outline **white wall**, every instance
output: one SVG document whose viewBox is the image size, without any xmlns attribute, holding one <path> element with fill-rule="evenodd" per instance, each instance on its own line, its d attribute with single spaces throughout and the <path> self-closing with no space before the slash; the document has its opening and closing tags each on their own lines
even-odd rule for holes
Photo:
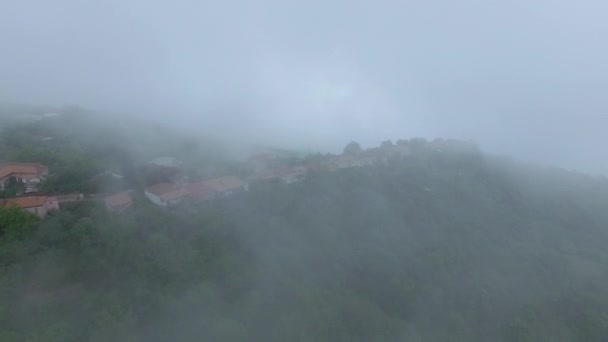
<svg viewBox="0 0 608 342">
<path fill-rule="evenodd" d="M 159 197 L 154 194 L 147 191 L 145 191 L 145 196 L 153 203 L 160 206 L 167 206 L 167 203 L 164 201 Z"/>
</svg>

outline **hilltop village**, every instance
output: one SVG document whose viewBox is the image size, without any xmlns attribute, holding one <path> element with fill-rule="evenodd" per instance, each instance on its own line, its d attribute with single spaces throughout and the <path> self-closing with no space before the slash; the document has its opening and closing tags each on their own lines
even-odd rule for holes
<svg viewBox="0 0 608 342">
<path fill-rule="evenodd" d="M 388 140 L 378 147 L 364 150 L 355 142 L 348 143 L 341 155 L 312 155 L 304 157 L 287 157 L 272 150 L 264 151 L 250 155 L 241 165 L 239 174 L 228 174 L 213 178 L 194 180 L 189 177 L 183 162 L 173 157 L 168 156 L 156 157 L 138 165 L 146 180 L 142 189 L 129 188 L 108 193 L 61 193 L 44 191 L 42 185 L 54 171 L 40 162 L 15 162 L 11 161 L 0 164 L 0 194 L 11 190 L 14 195 L 0 199 L 0 206 L 16 206 L 44 218 L 50 210 L 61 210 L 62 205 L 82 201 L 101 201 L 108 211 L 118 214 L 124 213 L 134 206 L 134 197 L 142 195 L 150 202 L 160 207 L 174 207 L 185 201 L 200 202 L 219 200 L 246 191 L 257 184 L 276 183 L 291 185 L 302 183 L 311 172 L 336 172 L 347 169 L 387 165 L 393 160 L 408 158 L 422 145 L 427 152 L 440 153 L 446 149 L 466 151 L 475 151 L 477 147 L 471 143 L 452 140 L 448 141 L 438 140 L 427 142 L 423 139 L 401 140 L 394 144 Z M 124 176 L 116 172 L 104 171 L 94 176 L 94 178 L 107 178 L 125 183 Z"/>
<path fill-rule="evenodd" d="M 225 131 L 221 142 L 143 120 L 110 119 L 68 108 L 55 114 L 19 115 L 0 124 L 0 291 L 0 341 L 173 341 L 208 340 L 251 341 L 375 341 L 415 340 L 444 341 L 604 341 L 606 336 L 606 264 L 608 180 L 557 169 L 530 165 L 504 157 L 480 152 L 476 144 L 455 140 L 411 138 L 363 146 L 351 141 L 337 153 L 309 153 L 244 144 Z"/>
</svg>

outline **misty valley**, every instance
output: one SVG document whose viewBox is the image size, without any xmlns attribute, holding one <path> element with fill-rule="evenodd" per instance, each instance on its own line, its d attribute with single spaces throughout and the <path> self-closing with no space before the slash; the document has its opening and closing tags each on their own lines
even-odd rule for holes
<svg viewBox="0 0 608 342">
<path fill-rule="evenodd" d="M 540 166 L 489 153 L 473 142 L 450 139 L 405 138 L 370 147 L 346 141 L 342 153 L 304 152 L 278 146 L 230 146 L 218 140 L 187 134 L 151 121 L 125 117 L 120 122 L 75 106 L 55 107 L 0 106 L 0 341 L 440 341 L 607 341 L 608 332 L 608 179 L 553 167 Z"/>
</svg>

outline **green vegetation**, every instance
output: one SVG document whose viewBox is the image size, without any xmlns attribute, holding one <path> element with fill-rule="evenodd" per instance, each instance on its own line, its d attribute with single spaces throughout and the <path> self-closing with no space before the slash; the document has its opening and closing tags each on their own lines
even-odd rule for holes
<svg viewBox="0 0 608 342">
<path fill-rule="evenodd" d="M 361 147 L 359 144 L 359 143 L 353 141 L 353 142 L 348 143 L 345 147 L 343 151 L 343 153 L 349 155 L 356 154 L 362 151 Z"/>
<path fill-rule="evenodd" d="M 310 174 L 302 184 L 253 184 L 249 192 L 211 203 L 187 203 L 169 210 L 161 209 L 136 196 L 133 209 L 121 216 L 111 215 L 95 202 L 80 203 L 52 213 L 43 221 L 13 207 L 0 211 L 0 341 L 474 341 L 604 341 L 608 335 L 608 272 L 608 181 L 556 169 L 544 169 L 478 153 L 467 145 L 454 142 L 441 152 L 424 139 L 396 142 L 412 146 L 413 156 L 384 165 Z M 104 158 L 101 152 L 79 154 L 103 165 L 120 164 L 121 154 L 109 148 Z M 87 144 L 66 141 L 76 151 Z M 125 155 L 139 154 L 124 143 Z M 137 165 L 133 163 L 133 179 L 137 179 Z M 88 152 L 105 150 L 98 144 Z M 59 156 L 57 160 L 80 160 Z M 60 177 L 56 186 L 64 186 Z"/>
<path fill-rule="evenodd" d="M 119 125 L 100 119 L 94 114 L 75 107 L 56 108 L 40 107 L 10 107 L 14 112 L 0 106 L 0 161 L 37 162 L 47 165 L 52 173 L 39 189 L 44 192 L 52 194 L 81 192 L 92 193 L 117 191 L 128 187 L 140 190 L 151 181 L 158 181 L 157 177 L 149 177 L 141 166 L 147 161 L 160 156 L 171 156 L 184 161 L 185 176 L 196 179 L 228 174 L 239 174 L 243 169 L 236 163 L 225 158 L 226 151 L 215 142 L 192 139 L 158 125 L 149 123 L 133 122 L 124 117 Z M 110 171 L 124 176 L 126 182 L 118 184 L 113 180 L 99 174 L 105 171 Z M 48 111 L 58 113 L 57 117 L 38 120 L 28 120 L 29 116 L 38 116 Z M 19 114 L 5 121 L 8 112 Z M 3 197 L 11 196 L 15 191 L 11 188 Z"/>
<path fill-rule="evenodd" d="M 0 236 L 6 241 L 13 242 L 13 239 L 28 238 L 33 226 L 38 220 L 37 216 L 21 209 L 15 206 L 9 206 L 5 207 L 0 207 Z"/>
<path fill-rule="evenodd" d="M 145 328 L 146 322 L 161 320 L 173 304 L 177 305 L 188 291 L 193 291 L 201 305 L 220 295 L 237 300 L 245 293 L 239 287 L 249 272 L 243 268 L 244 253 L 231 236 L 230 228 L 210 214 L 191 210 L 183 213 L 164 213 L 144 202 L 130 215 L 117 218 L 92 205 L 79 205 L 71 209 L 53 213 L 48 218 L 36 225 L 27 238 L 16 241 L 2 237 L 3 267 L 0 283 L 3 289 L 3 298 L 1 302 L 1 341 L 81 341 L 85 340 L 106 341 L 113 339 L 124 340 L 133 334 L 143 341 L 146 329 L 152 329 L 159 340 L 170 340 L 171 331 L 164 332 L 153 326 Z"/>
<path fill-rule="evenodd" d="M 6 198 L 13 197 L 18 193 L 24 192 L 25 188 L 24 184 L 17 181 L 12 177 L 10 177 L 6 182 L 4 185 L 4 190 L 0 189 L 0 199 L 2 198 Z"/>
</svg>

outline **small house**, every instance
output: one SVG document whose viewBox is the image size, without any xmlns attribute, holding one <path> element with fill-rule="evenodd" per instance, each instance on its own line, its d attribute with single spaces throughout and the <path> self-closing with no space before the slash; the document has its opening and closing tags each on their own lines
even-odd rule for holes
<svg viewBox="0 0 608 342">
<path fill-rule="evenodd" d="M 18 182 L 25 184 L 26 188 L 33 189 L 37 188 L 37 185 L 48 176 L 48 168 L 44 165 L 37 163 L 27 163 L 7 162 L 9 163 L 0 164 L 0 190 L 5 190 L 5 184 L 12 178 Z M 34 190 L 30 190 L 32 193 Z"/>
<path fill-rule="evenodd" d="M 113 212 L 120 214 L 124 212 L 131 207 L 132 207 L 133 203 L 132 197 L 128 191 L 125 191 L 117 193 L 104 197 L 104 203 L 108 211 Z"/>
<path fill-rule="evenodd" d="M 235 176 L 225 176 L 223 177 L 207 180 L 204 182 L 213 189 L 218 195 L 222 196 L 226 196 L 234 194 L 239 192 L 248 191 L 248 183 Z"/>
<path fill-rule="evenodd" d="M 181 202 L 184 197 L 188 195 L 187 189 L 181 186 L 169 183 L 160 183 L 147 187 L 144 192 L 144 195 L 153 203 L 160 206 L 166 207 L 175 205 Z"/>
<path fill-rule="evenodd" d="M 4 207 L 12 206 L 13 205 L 35 214 L 41 218 L 45 217 L 49 211 L 54 210 L 59 210 L 59 205 L 58 201 L 56 197 L 44 196 L 30 196 L 26 197 L 20 197 L 5 199 L 0 199 L 0 204 Z"/>
</svg>

